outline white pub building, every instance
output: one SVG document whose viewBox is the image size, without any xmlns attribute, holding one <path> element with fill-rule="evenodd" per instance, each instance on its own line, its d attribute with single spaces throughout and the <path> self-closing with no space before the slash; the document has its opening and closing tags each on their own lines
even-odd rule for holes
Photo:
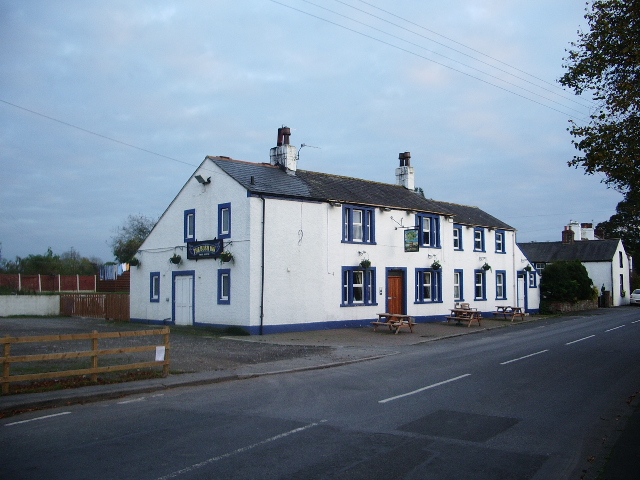
<svg viewBox="0 0 640 480">
<path fill-rule="evenodd" d="M 131 320 L 136 322 L 224 327 L 239 326 L 254 334 L 362 326 L 368 326 L 380 312 L 408 314 L 418 322 L 443 321 L 455 304 L 464 302 L 484 313 L 494 311 L 496 305 L 520 306 L 527 312 L 536 312 L 539 305 L 538 277 L 516 244 L 515 229 L 478 208 L 426 199 L 414 190 L 414 172 L 408 151 L 400 154 L 395 185 L 297 169 L 297 148 L 289 143 L 290 129 L 279 128 L 277 146 L 271 149 L 269 163 L 251 163 L 228 158 L 207 156 L 168 207 L 136 255 L 140 264 L 131 270 Z"/>
</svg>

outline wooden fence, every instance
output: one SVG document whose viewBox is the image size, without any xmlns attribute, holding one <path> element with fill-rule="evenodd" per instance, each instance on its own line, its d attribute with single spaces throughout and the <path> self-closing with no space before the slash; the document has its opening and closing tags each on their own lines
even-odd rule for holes
<svg viewBox="0 0 640 480">
<path fill-rule="evenodd" d="M 0 359 L 2 366 L 2 376 L 0 380 L 3 395 L 9 393 L 10 383 L 16 382 L 85 375 L 91 375 L 93 381 L 97 383 L 97 374 L 102 373 L 162 366 L 164 376 L 168 376 L 170 361 L 170 345 L 169 336 L 170 332 L 168 326 L 161 329 L 123 332 L 112 332 L 98 333 L 94 329 L 93 333 L 21 337 L 8 337 L 0 338 L 0 344 L 3 344 L 3 355 Z M 17 375 L 10 376 L 10 370 L 12 363 L 54 360 L 64 360 L 85 358 L 90 357 L 93 365 L 89 368 Z M 91 340 L 91 350 L 71 352 L 28 355 L 11 355 L 11 345 L 16 344 L 43 342 L 77 341 L 78 340 Z M 99 350 L 98 345 L 100 339 L 148 336 L 150 335 L 163 335 L 163 342 L 161 346 L 151 345 L 105 349 Z M 154 351 L 156 361 L 151 361 L 99 367 L 98 360 L 100 356 L 121 354 Z"/>
<path fill-rule="evenodd" d="M 130 321 L 129 296 L 128 292 L 119 294 L 64 294 L 60 295 L 60 314 L 64 316 L 75 316 L 82 317 L 112 319 L 122 321 Z"/>
<path fill-rule="evenodd" d="M 98 280 L 96 276 L 68 275 L 46 275 L 36 274 L 32 275 L 14 274 L 0 274 L 0 287 L 5 287 L 16 291 L 39 292 L 83 291 L 95 292 Z"/>
</svg>

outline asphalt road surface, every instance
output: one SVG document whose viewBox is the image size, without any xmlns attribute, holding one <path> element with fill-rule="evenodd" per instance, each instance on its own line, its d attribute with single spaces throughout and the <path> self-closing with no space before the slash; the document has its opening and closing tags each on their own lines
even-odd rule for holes
<svg viewBox="0 0 640 480">
<path fill-rule="evenodd" d="M 403 348 L 397 356 L 329 369 L 278 375 L 198 387 L 181 388 L 161 393 L 19 415 L 0 421 L 0 477 L 8 479 L 239 479 L 528 479 L 539 480 L 580 478 L 593 456 L 598 458 L 616 435 L 620 421 L 628 412 L 627 398 L 640 390 L 640 309 L 612 309 L 603 315 L 535 323 Z"/>
</svg>

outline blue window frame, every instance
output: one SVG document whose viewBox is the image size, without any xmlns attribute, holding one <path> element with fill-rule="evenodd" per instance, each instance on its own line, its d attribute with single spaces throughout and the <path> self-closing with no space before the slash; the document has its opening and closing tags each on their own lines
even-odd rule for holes
<svg viewBox="0 0 640 480">
<path fill-rule="evenodd" d="M 430 268 L 425 268 L 421 269 L 416 269 L 416 280 L 415 303 L 434 303 L 442 301 L 441 288 L 441 282 L 442 274 L 441 270 L 434 270 Z"/>
<path fill-rule="evenodd" d="M 463 230 L 461 225 L 455 224 L 454 223 L 453 230 L 453 244 L 454 250 L 462 251 L 463 249 L 463 238 L 462 234 Z"/>
<path fill-rule="evenodd" d="M 150 272 L 150 302 L 158 303 L 160 300 L 160 272 Z"/>
<path fill-rule="evenodd" d="M 464 301 L 463 275 L 463 270 L 459 269 L 455 269 L 454 272 L 453 282 L 454 292 L 454 301 Z"/>
<path fill-rule="evenodd" d="M 535 271 L 532 271 L 528 272 L 529 283 L 529 287 L 532 288 L 537 288 L 537 272 Z"/>
<path fill-rule="evenodd" d="M 217 303 L 223 305 L 230 305 L 231 281 L 231 273 L 230 269 L 218 269 L 218 275 L 217 298 Z"/>
<path fill-rule="evenodd" d="M 496 253 L 506 253 L 506 245 L 505 243 L 506 235 L 504 230 L 497 230 L 495 233 L 495 249 Z"/>
<path fill-rule="evenodd" d="M 375 283 L 376 271 L 375 267 L 370 268 L 365 270 L 359 267 L 354 267 L 342 266 L 342 306 L 377 305 L 375 292 L 376 288 Z"/>
<path fill-rule="evenodd" d="M 184 210 L 184 242 L 196 241 L 195 226 L 195 209 Z"/>
<path fill-rule="evenodd" d="M 486 300 L 486 271 L 481 269 L 482 270 L 474 270 L 474 300 Z"/>
<path fill-rule="evenodd" d="M 342 241 L 346 243 L 366 243 L 375 244 L 375 209 L 366 207 L 353 206 L 343 205 L 343 230 Z"/>
<path fill-rule="evenodd" d="M 231 238 L 231 203 L 218 204 L 218 238 Z"/>
<path fill-rule="evenodd" d="M 483 252 L 485 251 L 485 232 L 484 228 L 480 227 L 476 227 L 474 230 L 474 251 Z"/>
<path fill-rule="evenodd" d="M 507 296 L 506 275 L 506 270 L 497 270 L 495 275 L 496 287 L 496 300 L 506 300 Z"/>
<path fill-rule="evenodd" d="M 416 214 L 416 226 L 418 227 L 420 247 L 440 248 L 440 219 L 438 215 Z"/>
</svg>

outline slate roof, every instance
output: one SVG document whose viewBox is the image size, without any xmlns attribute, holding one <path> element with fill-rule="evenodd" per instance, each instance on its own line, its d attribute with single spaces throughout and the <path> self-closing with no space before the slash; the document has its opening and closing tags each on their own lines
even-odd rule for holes
<svg viewBox="0 0 640 480">
<path fill-rule="evenodd" d="M 297 170 L 294 176 L 289 174 L 279 167 L 268 164 L 244 162 L 222 157 L 207 157 L 251 193 L 255 195 L 278 196 L 324 202 L 333 201 L 344 203 L 409 210 L 452 216 L 455 222 L 467 225 L 482 226 L 511 230 L 515 229 L 476 207 L 455 204 L 427 199 L 418 194 L 398 185 L 375 182 L 354 178 L 301 170 Z"/>
<path fill-rule="evenodd" d="M 579 260 L 582 262 L 610 262 L 614 259 L 615 253 L 620 241 L 619 239 L 609 239 L 607 240 L 588 240 L 576 241 L 572 244 L 564 244 L 561 242 L 550 242 L 518 243 L 518 245 L 529 261 L 533 263 L 551 263 L 555 261 L 568 260 Z"/>
</svg>

